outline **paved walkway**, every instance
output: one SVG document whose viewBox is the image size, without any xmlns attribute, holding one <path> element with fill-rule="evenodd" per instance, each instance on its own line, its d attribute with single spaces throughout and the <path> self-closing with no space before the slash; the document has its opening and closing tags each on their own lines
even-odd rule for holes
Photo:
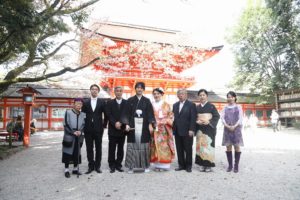
<svg viewBox="0 0 300 200">
<path fill-rule="evenodd" d="M 145 199 L 172 199 L 176 200 L 189 199 L 254 199 L 273 199 L 300 199 L 300 131 L 292 130 L 285 130 L 274 134 L 271 129 L 257 129 L 255 134 L 248 130 L 244 134 L 245 146 L 242 150 L 240 169 L 238 174 L 225 172 L 227 164 L 224 149 L 221 145 L 222 131 L 218 131 L 216 154 L 216 167 L 212 173 L 199 172 L 199 168 L 195 164 L 192 173 L 180 172 L 175 172 L 176 160 L 172 165 L 172 170 L 167 172 L 156 172 L 133 174 L 121 173 L 117 172 L 113 174 L 109 173 L 107 161 L 107 135 L 104 135 L 103 147 L 102 174 L 93 173 L 89 175 L 83 175 L 78 178 L 72 175 L 70 179 L 65 178 L 63 172 L 63 165 L 61 161 L 61 146 L 62 132 L 42 132 L 32 136 L 31 147 L 12 156 L 8 159 L 0 161 L 0 200 L 12 199 L 16 200 L 27 199 L 65 199 L 111 199 L 115 200 L 120 199 L 136 200 Z M 85 144 L 83 150 L 83 164 L 79 167 L 84 173 L 87 169 L 85 149 Z"/>
</svg>

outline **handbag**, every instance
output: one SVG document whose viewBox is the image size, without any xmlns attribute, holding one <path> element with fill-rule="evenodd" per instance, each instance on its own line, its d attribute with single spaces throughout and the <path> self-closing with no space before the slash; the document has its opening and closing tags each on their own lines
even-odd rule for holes
<svg viewBox="0 0 300 200">
<path fill-rule="evenodd" d="M 65 133 L 63 138 L 62 145 L 65 147 L 72 147 L 74 138 L 72 135 Z"/>
</svg>

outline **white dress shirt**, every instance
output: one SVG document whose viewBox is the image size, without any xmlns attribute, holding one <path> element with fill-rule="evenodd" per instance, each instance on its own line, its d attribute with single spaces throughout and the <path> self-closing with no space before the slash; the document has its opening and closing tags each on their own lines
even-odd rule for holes
<svg viewBox="0 0 300 200">
<path fill-rule="evenodd" d="M 122 99 L 116 99 L 117 103 L 120 105 L 122 103 Z"/>
<path fill-rule="evenodd" d="M 180 101 L 179 108 L 179 112 L 181 112 L 181 110 L 185 102 L 185 101 L 181 102 Z"/>
<path fill-rule="evenodd" d="M 95 98 L 91 97 L 91 106 L 93 111 L 95 111 L 95 110 L 97 103 L 97 97 Z"/>
</svg>

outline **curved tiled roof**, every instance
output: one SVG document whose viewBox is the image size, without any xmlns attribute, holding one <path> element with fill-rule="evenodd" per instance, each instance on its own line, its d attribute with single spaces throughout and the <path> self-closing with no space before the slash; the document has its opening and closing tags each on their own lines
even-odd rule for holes
<svg viewBox="0 0 300 200">
<path fill-rule="evenodd" d="M 36 97 L 39 98 L 74 98 L 78 97 L 85 98 L 89 98 L 90 96 L 90 91 L 89 89 L 85 89 L 65 88 L 54 88 L 43 86 L 45 85 L 30 84 L 29 86 L 35 89 L 41 93 L 41 94 Z M 27 85 L 28 84 L 15 84 L 11 86 L 2 94 L 2 97 L 20 97 L 23 95 L 16 92 Z M 109 95 L 104 91 L 102 89 L 99 95 L 100 98 L 109 98 Z"/>
</svg>

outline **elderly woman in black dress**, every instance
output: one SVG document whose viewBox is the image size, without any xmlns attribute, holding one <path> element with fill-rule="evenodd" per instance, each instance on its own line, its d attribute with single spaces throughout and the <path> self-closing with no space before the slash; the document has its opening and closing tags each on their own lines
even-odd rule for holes
<svg viewBox="0 0 300 200">
<path fill-rule="evenodd" d="M 81 112 L 82 105 L 82 101 L 83 102 L 81 98 L 77 98 L 75 99 L 74 100 L 74 106 L 73 108 L 66 111 L 63 124 L 64 124 L 64 135 L 62 144 L 63 144 L 62 152 L 63 152 L 62 158 L 62 162 L 65 163 L 65 177 L 68 178 L 70 177 L 69 166 L 70 162 L 74 164 L 74 168 L 72 172 L 72 174 L 82 175 L 79 171 L 78 164 L 82 163 L 81 162 L 81 156 L 80 151 L 83 141 L 83 136 L 82 132 L 84 127 L 85 121 L 85 113 Z"/>
</svg>

